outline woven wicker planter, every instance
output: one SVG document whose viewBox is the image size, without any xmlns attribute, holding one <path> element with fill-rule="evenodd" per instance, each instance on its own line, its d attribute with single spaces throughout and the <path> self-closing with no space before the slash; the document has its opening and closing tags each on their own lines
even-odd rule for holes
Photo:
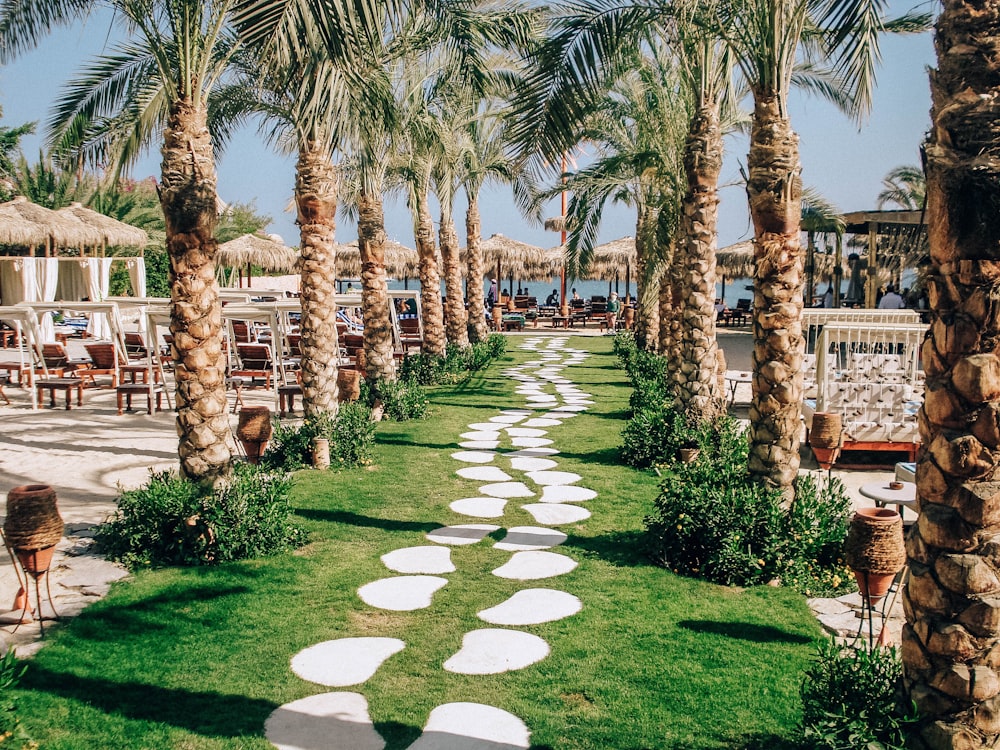
<svg viewBox="0 0 1000 750">
<path fill-rule="evenodd" d="M 50 485 L 34 484 L 15 487 L 9 491 L 7 501 L 7 514 L 4 526 L 4 533 L 9 543 L 14 549 L 25 570 L 30 574 L 36 576 L 48 570 L 56 544 L 62 539 L 64 524 L 58 510 L 56 493 Z"/>
<path fill-rule="evenodd" d="M 312 452 L 312 457 L 313 467 L 320 470 L 324 470 L 330 468 L 330 447 L 329 440 L 324 438 L 314 438 Z"/>
<path fill-rule="evenodd" d="M 270 408 L 263 406 L 250 406 L 242 408 L 239 414 L 236 435 L 243 447 L 248 460 L 254 464 L 258 464 L 272 434 L 271 415 Z"/>
<path fill-rule="evenodd" d="M 884 508 L 864 508 L 857 511 L 851 522 L 845 546 L 846 561 L 854 572 L 863 598 L 871 602 L 881 599 L 888 591 L 896 575 L 903 567 L 906 561 L 902 519 L 898 512 Z"/>
<path fill-rule="evenodd" d="M 360 385 L 361 373 L 359 370 L 350 368 L 340 368 L 338 371 L 338 401 L 342 402 L 349 401 L 356 401 L 360 396 Z"/>
<path fill-rule="evenodd" d="M 818 463 L 824 469 L 829 470 L 838 458 L 843 443 L 842 430 L 842 418 L 840 414 L 818 412 L 813 415 L 812 426 L 809 436 L 809 442 Z"/>
</svg>

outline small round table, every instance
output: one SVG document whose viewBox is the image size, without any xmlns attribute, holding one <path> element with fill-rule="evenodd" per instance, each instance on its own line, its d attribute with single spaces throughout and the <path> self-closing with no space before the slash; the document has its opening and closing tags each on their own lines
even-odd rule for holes
<svg viewBox="0 0 1000 750">
<path fill-rule="evenodd" d="M 877 507 L 884 507 L 889 504 L 899 506 L 900 517 L 904 515 L 905 508 L 916 509 L 916 485 L 912 482 L 901 482 L 903 488 L 897 489 L 890 489 L 888 480 L 867 483 L 861 486 L 859 491 L 862 496 L 874 500 Z"/>
<path fill-rule="evenodd" d="M 728 371 L 725 376 L 725 381 L 730 387 L 731 395 L 730 402 L 731 404 L 735 402 L 735 398 L 737 386 L 741 383 L 752 383 L 752 375 L 748 372 Z"/>
</svg>

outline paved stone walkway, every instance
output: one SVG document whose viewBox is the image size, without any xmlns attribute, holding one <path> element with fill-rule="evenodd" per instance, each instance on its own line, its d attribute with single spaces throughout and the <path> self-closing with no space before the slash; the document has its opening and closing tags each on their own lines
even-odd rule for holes
<svg viewBox="0 0 1000 750">
<path fill-rule="evenodd" d="M 524 399 L 525 408 L 502 410 L 485 422 L 472 423 L 457 441 L 458 450 L 451 454 L 459 477 L 480 483 L 477 496 L 454 499 L 449 508 L 474 522 L 444 526 L 427 534 L 428 545 L 402 548 L 380 558 L 392 575 L 363 585 L 358 591 L 359 605 L 398 612 L 434 607 L 434 595 L 449 583 L 447 575 L 462 565 L 462 547 L 483 544 L 490 534 L 504 529 L 504 536 L 491 546 L 504 554 L 491 574 L 525 582 L 525 587 L 506 600 L 476 613 L 487 627 L 465 633 L 460 649 L 439 666 L 444 671 L 466 675 L 493 675 L 519 670 L 549 658 L 549 646 L 543 638 L 516 628 L 573 617 L 586 604 L 558 587 L 558 577 L 574 569 L 578 562 L 556 551 L 568 536 L 554 527 L 584 521 L 591 513 L 580 504 L 597 496 L 594 491 L 579 485 L 580 475 L 558 470 L 558 451 L 547 431 L 586 410 L 594 402 L 567 377 L 569 367 L 586 359 L 588 353 L 567 347 L 565 337 L 528 337 L 520 348 L 537 353 L 539 358 L 504 371 L 504 375 L 518 381 L 516 393 Z M 321 748 L 380 750 L 386 745 L 372 724 L 362 686 L 380 669 L 392 670 L 392 656 L 407 648 L 420 648 L 395 638 L 343 638 L 315 644 L 296 655 L 289 666 L 299 677 L 324 687 L 357 689 L 319 693 L 282 706 L 267 719 L 266 738 L 280 750 L 317 750 Z M 530 747 L 531 729 L 519 718 L 500 707 L 471 702 L 456 702 L 435 707 L 427 718 L 423 733 L 408 750 L 511 750 Z M 504 511 L 513 502 L 529 512 L 539 526 L 503 527 Z"/>
</svg>

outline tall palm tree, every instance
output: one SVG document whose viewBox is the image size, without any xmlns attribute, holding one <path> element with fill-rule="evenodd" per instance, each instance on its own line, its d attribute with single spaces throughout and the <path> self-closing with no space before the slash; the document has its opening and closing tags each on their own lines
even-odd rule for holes
<svg viewBox="0 0 1000 750">
<path fill-rule="evenodd" d="M 925 204 L 926 192 L 926 181 L 923 171 L 918 167 L 910 165 L 903 165 L 890 170 L 883 179 L 883 189 L 877 197 L 877 206 L 881 209 L 888 205 L 892 205 L 904 210 L 917 211 L 922 210 Z"/>
<path fill-rule="evenodd" d="M 917 733 L 924 746 L 935 750 L 995 747 L 1000 740 L 997 706 L 1000 701 L 1000 677 L 996 655 L 1000 649 L 1000 619 L 997 615 L 996 535 L 1000 526 L 1000 501 L 996 481 L 1000 458 L 1000 381 L 995 344 L 1000 326 L 1000 309 L 995 303 L 1000 252 L 1000 224 L 996 219 L 1000 196 L 1000 143 L 996 131 L 996 101 L 1000 86 L 1000 2 L 970 3 L 964 0 L 946 0 L 936 24 L 937 69 L 931 73 L 932 122 L 925 146 L 930 267 L 928 273 L 931 324 L 921 352 L 928 383 L 919 421 L 923 446 L 917 467 L 917 496 L 921 515 L 907 542 L 911 578 L 904 592 L 907 621 L 903 634 L 904 685 L 923 716 Z"/>
<path fill-rule="evenodd" d="M 110 7 L 130 40 L 116 47 L 112 55 L 100 58 L 85 75 L 72 81 L 59 101 L 50 126 L 53 144 L 92 162 L 112 155 L 115 167 L 127 166 L 157 134 L 162 134 L 160 200 L 165 219 L 172 303 L 171 328 L 177 392 L 177 418 L 181 471 L 187 477 L 209 483 L 227 474 L 230 465 L 229 428 L 225 391 L 225 359 L 222 349 L 221 316 L 215 272 L 216 177 L 212 139 L 207 126 L 208 96 L 224 72 L 234 45 L 226 26 L 232 2 L 107 0 L 102 3 L 67 0 L 49 0 L 30 3 L 5 4 L 0 10 L 0 60 L 5 61 L 36 44 L 51 28 L 79 20 L 96 6 Z M 119 118 L 129 126 L 97 143 L 87 139 L 103 121 Z"/>
</svg>

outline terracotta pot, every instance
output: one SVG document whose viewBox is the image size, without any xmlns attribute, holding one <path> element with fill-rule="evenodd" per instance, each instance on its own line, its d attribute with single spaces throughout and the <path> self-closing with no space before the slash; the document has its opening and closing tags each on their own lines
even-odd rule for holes
<svg viewBox="0 0 1000 750">
<path fill-rule="evenodd" d="M 825 448 L 813 446 L 812 450 L 817 462 L 822 469 L 829 470 L 835 463 L 839 457 L 840 453 L 840 448 Z"/>
<path fill-rule="evenodd" d="M 871 603 L 884 596 L 896 575 L 907 562 L 903 534 L 903 526 L 900 514 L 894 510 L 883 508 L 862 508 L 857 511 L 851 522 L 845 546 L 846 561 L 854 572 L 863 597 Z"/>
<path fill-rule="evenodd" d="M 51 486 L 42 484 L 32 484 L 15 487 L 8 492 L 7 503 L 7 513 L 4 525 L 4 533 L 8 542 L 13 548 L 31 551 L 52 547 L 61 540 L 64 527 L 63 521 L 58 511 L 56 494 Z"/>
<path fill-rule="evenodd" d="M 32 550 L 20 549 L 16 549 L 15 552 L 22 567 L 27 574 L 35 578 L 39 577 L 49 570 L 55 551 L 55 545 L 40 549 Z"/>
<path fill-rule="evenodd" d="M 829 470 L 838 458 L 842 444 L 842 419 L 841 414 L 818 412 L 813 415 L 811 430 L 809 434 L 809 442 L 818 463 L 824 469 Z"/>
<path fill-rule="evenodd" d="M 366 370 L 367 360 L 367 356 L 363 348 L 357 351 L 355 357 L 355 364 L 357 371 L 364 375 Z"/>
<path fill-rule="evenodd" d="M 314 438 L 312 455 L 312 459 L 314 468 L 322 470 L 329 468 L 330 464 L 330 453 L 329 440 L 321 438 Z"/>
<path fill-rule="evenodd" d="M 630 305 L 625 307 L 624 314 L 624 324 L 627 329 L 631 329 L 633 325 L 635 317 L 635 309 Z"/>
<path fill-rule="evenodd" d="M 696 460 L 700 452 L 700 448 L 688 448 L 679 448 L 679 457 L 681 462 L 686 463 L 691 463 Z"/>
<path fill-rule="evenodd" d="M 360 396 L 360 385 L 361 373 L 359 370 L 350 368 L 340 368 L 338 371 L 338 401 L 342 402 L 349 401 L 356 401 Z"/>
<path fill-rule="evenodd" d="M 496 331 L 502 331 L 502 323 L 503 307 L 497 305 L 492 308 L 492 314 L 494 327 Z"/>
<path fill-rule="evenodd" d="M 243 447 L 249 463 L 258 464 L 261 456 L 265 451 L 273 430 L 271 423 L 271 413 L 269 408 L 264 406 L 248 406 L 240 410 L 236 434 Z"/>
</svg>

